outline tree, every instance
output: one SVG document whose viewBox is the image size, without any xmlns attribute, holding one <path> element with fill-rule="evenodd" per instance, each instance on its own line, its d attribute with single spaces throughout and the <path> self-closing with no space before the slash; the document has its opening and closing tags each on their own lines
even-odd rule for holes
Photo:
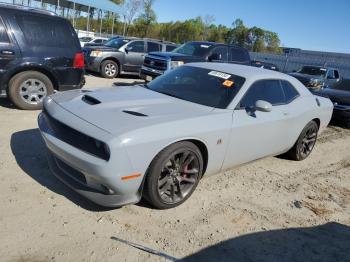
<svg viewBox="0 0 350 262">
<path fill-rule="evenodd" d="M 209 36 L 210 32 L 210 27 L 215 20 L 215 17 L 212 15 L 208 15 L 208 14 L 203 17 L 205 18 L 202 18 L 203 28 L 202 36 L 202 40 L 207 40 Z"/>
<path fill-rule="evenodd" d="M 125 0 L 123 6 L 123 12 L 124 22 L 123 35 L 127 35 L 131 24 L 133 21 L 135 17 L 140 11 L 143 5 L 143 0 Z"/>
<path fill-rule="evenodd" d="M 134 24 L 135 25 L 135 29 L 141 37 L 149 36 L 149 32 L 152 26 L 156 21 L 156 15 L 153 9 L 152 8 L 154 1 L 155 0 L 144 0 L 143 7 L 143 11 Z"/>
</svg>

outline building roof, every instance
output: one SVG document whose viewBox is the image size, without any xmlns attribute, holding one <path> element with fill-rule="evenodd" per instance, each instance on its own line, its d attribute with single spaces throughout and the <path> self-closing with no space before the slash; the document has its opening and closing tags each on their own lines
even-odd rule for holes
<svg viewBox="0 0 350 262">
<path fill-rule="evenodd" d="M 115 13 L 119 13 L 122 11 L 121 6 L 116 4 L 109 0 L 58 0 L 43 0 L 43 3 L 47 3 L 53 5 L 59 5 L 59 6 L 68 8 L 73 9 L 75 2 L 75 6 L 76 10 L 78 10 L 86 12 L 88 11 L 88 7 L 98 9 Z M 42 1 L 40 0 L 35 0 L 40 2 Z"/>
</svg>

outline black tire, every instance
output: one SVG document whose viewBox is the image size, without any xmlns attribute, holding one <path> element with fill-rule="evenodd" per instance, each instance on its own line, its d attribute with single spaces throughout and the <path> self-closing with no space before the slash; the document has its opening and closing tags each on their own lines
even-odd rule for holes
<svg viewBox="0 0 350 262">
<path fill-rule="evenodd" d="M 52 83 L 50 79 L 45 75 L 39 72 L 35 71 L 24 71 L 12 77 L 9 83 L 9 87 L 8 94 L 9 92 L 9 97 L 16 107 L 25 110 L 36 110 L 41 109 L 43 104 L 43 100 L 46 96 L 50 95 L 54 92 L 54 88 Z M 30 91 L 29 88 L 33 88 Z"/>
<path fill-rule="evenodd" d="M 105 78 L 113 79 L 119 75 L 119 67 L 117 63 L 111 60 L 106 60 L 101 63 L 101 75 Z"/>
<path fill-rule="evenodd" d="M 162 150 L 153 160 L 148 170 L 145 183 L 144 192 L 145 199 L 154 207 L 160 209 L 167 209 L 176 207 L 186 201 L 192 194 L 196 188 L 202 175 L 203 169 L 203 158 L 201 153 L 197 146 L 190 142 L 185 141 L 173 144 Z M 167 180 L 164 184 L 164 188 L 175 181 L 178 178 L 173 178 L 172 174 L 163 174 L 169 171 L 168 167 L 166 167 L 167 163 L 170 163 L 172 158 L 176 159 L 178 155 L 178 163 L 181 163 L 186 164 L 193 157 L 194 159 L 186 165 L 179 176 L 184 181 L 178 182 L 176 190 L 176 201 L 174 200 L 175 196 L 175 185 L 170 185 L 169 193 L 172 197 L 164 192 L 160 194 L 161 186 L 158 184 L 165 179 Z M 183 188 L 184 192 L 180 188 L 180 183 L 182 183 Z M 198 171 L 198 173 L 193 173 L 192 169 Z M 164 199 L 168 197 L 168 198 L 173 200 L 167 201 Z M 186 169 L 191 165 L 191 170 Z M 182 169 L 180 164 L 179 165 L 178 169 Z M 185 152 L 188 152 L 187 157 Z M 187 174 L 184 169 L 188 172 Z"/>
<path fill-rule="evenodd" d="M 318 129 L 319 129 L 318 124 L 314 121 L 310 121 L 304 128 L 298 138 L 298 139 L 294 145 L 286 154 L 287 158 L 297 161 L 301 161 L 307 158 L 311 153 L 313 149 L 317 139 Z"/>
</svg>

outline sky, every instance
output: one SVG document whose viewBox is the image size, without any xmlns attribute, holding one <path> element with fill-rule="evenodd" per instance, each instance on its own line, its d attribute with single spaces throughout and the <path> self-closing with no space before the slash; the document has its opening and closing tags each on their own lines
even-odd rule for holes
<svg viewBox="0 0 350 262">
<path fill-rule="evenodd" d="M 181 21 L 199 16 L 212 15 L 215 17 L 215 24 L 221 24 L 232 27 L 232 22 L 238 18 L 242 19 L 245 25 L 249 27 L 255 26 L 278 33 L 282 46 L 300 48 L 309 50 L 350 53 L 350 0 L 239 0 L 155 0 L 154 9 L 157 15 L 158 22 L 167 22 L 181 20 Z"/>
</svg>

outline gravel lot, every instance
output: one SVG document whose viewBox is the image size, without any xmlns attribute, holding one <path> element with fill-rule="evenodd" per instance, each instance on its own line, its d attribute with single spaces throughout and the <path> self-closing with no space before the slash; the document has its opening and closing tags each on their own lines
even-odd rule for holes
<svg viewBox="0 0 350 262">
<path fill-rule="evenodd" d="M 15 109 L 5 100 L 0 100 L 0 238 L 0 261 L 174 261 L 178 259 L 187 261 L 350 261 L 350 130 L 330 126 L 321 136 L 312 155 L 304 162 L 295 162 L 277 158 L 266 158 L 202 180 L 192 197 L 182 205 L 174 209 L 162 211 L 152 209 L 143 203 L 115 209 L 101 208 L 87 201 L 58 181 L 50 172 L 47 165 L 44 146 L 37 128 L 36 118 L 39 112 L 22 111 Z M 142 82 L 137 79 L 122 78 L 111 80 L 88 76 L 86 88 Z M 146 248 L 161 252 L 156 255 Z"/>
</svg>

